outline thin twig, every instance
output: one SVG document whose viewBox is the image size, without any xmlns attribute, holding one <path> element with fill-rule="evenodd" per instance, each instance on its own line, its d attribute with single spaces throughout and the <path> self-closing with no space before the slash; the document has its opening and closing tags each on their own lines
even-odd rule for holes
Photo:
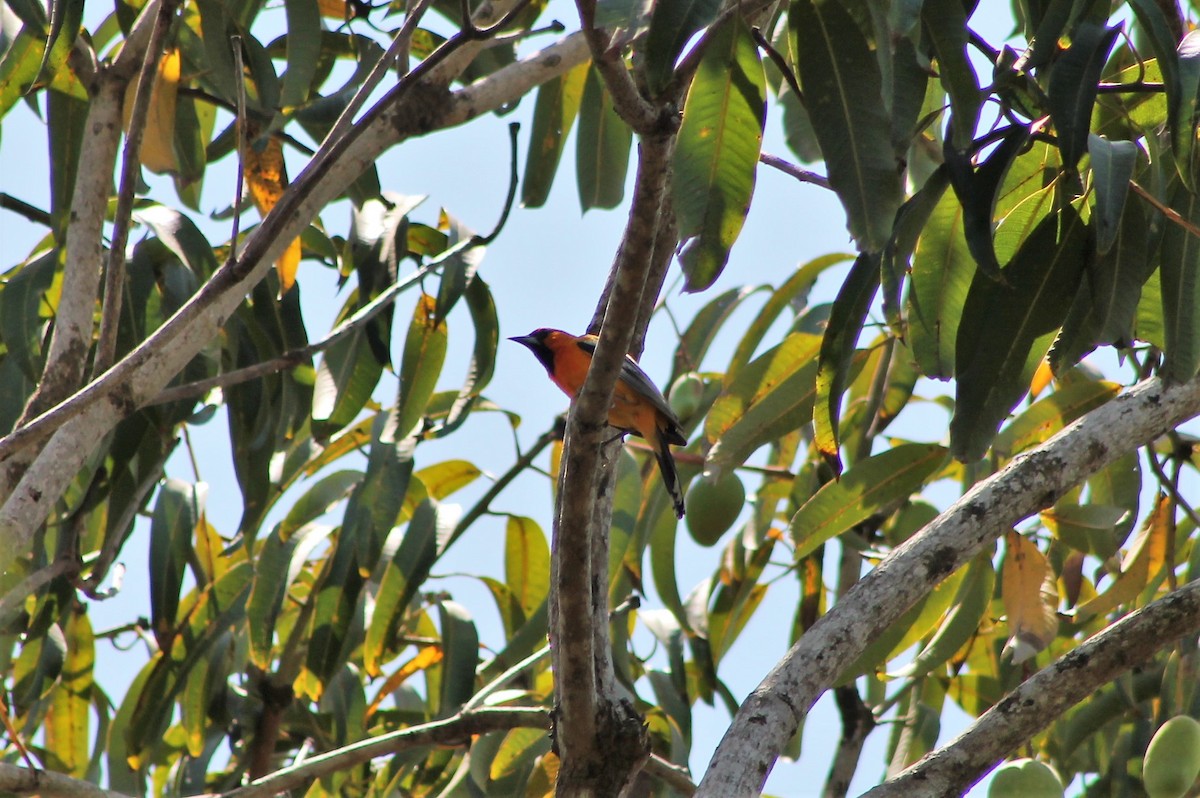
<svg viewBox="0 0 1200 798">
<path fill-rule="evenodd" d="M 547 710 L 537 707 L 489 707 L 459 712 L 448 718 L 406 728 L 339 748 L 308 759 L 301 764 L 279 770 L 244 787 L 221 794 L 220 798 L 266 798 L 299 786 L 321 776 L 367 762 L 376 757 L 428 746 L 459 746 L 469 742 L 472 736 L 493 731 L 524 727 L 545 728 L 547 724 Z"/>
<path fill-rule="evenodd" d="M 817 173 L 800 168 L 780 157 L 762 151 L 759 157 L 760 162 L 765 165 L 770 166 L 802 182 L 819 186 L 826 189 L 832 189 L 828 178 Z"/>
<path fill-rule="evenodd" d="M 696 786 L 688 769 L 668 761 L 656 754 L 651 754 L 643 769 L 648 774 L 686 796 L 693 796 L 696 790 Z"/>
<path fill-rule="evenodd" d="M 52 218 L 49 212 L 25 202 L 5 192 L 0 192 L 0 209 L 7 210 L 18 214 L 29 221 L 48 227 L 52 225 Z"/>
<path fill-rule="evenodd" d="M 469 510 L 464 513 L 447 539 L 444 547 L 449 548 L 469 527 L 475 521 L 489 510 L 491 502 L 518 476 L 522 473 L 545 448 L 561 437 L 560 425 L 556 425 L 541 435 L 530 448 L 523 452 L 509 469 L 495 481 L 492 485 Z"/>
<path fill-rule="evenodd" d="M 93 378 L 107 370 L 114 363 L 123 297 L 125 270 L 125 252 L 132 220 L 132 210 L 141 168 L 140 151 L 153 89 L 166 38 L 177 4 L 175 0 L 164 0 L 160 5 L 134 88 L 134 99 L 122 159 L 122 166 L 109 256 L 105 272 L 100 329 L 92 371 Z"/>
<path fill-rule="evenodd" d="M 463 705 L 461 712 L 468 712 L 483 706 L 486 701 L 491 695 L 505 686 L 524 671 L 547 657 L 550 652 L 549 645 L 542 647 L 506 670 L 478 691 Z"/>
<path fill-rule="evenodd" d="M 238 257 L 238 243 L 242 200 L 245 188 L 245 149 L 248 144 L 248 123 L 241 35 L 231 35 L 230 44 L 235 65 L 237 106 L 235 123 L 237 159 L 234 199 L 231 206 L 233 210 L 228 263 L 234 263 Z"/>
<path fill-rule="evenodd" d="M 754 27 L 753 34 L 756 42 L 767 54 L 781 74 L 791 90 L 803 106 L 805 102 L 804 96 L 797 78 L 791 67 L 788 63 L 786 57 L 775 48 L 758 27 Z"/>
<path fill-rule="evenodd" d="M 1130 187 L 1135 193 L 1161 213 L 1170 221 L 1183 229 L 1193 236 L 1200 237 L 1200 228 L 1184 219 L 1178 212 L 1161 202 L 1135 181 L 1131 180 Z"/>
</svg>

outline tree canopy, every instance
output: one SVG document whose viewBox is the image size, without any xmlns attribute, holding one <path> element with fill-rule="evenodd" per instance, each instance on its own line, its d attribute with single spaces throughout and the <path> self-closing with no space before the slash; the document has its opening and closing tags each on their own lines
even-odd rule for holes
<svg viewBox="0 0 1200 798">
<path fill-rule="evenodd" d="M 0 209 L 44 231 L 30 252 L 0 252 L 0 791 L 48 795 L 547 795 L 747 795 L 759 792 L 778 758 L 798 756 L 814 702 L 831 694 L 842 722 L 822 793 L 845 795 L 856 770 L 879 769 L 871 795 L 959 795 L 1007 759 L 993 790 L 1073 789 L 1091 795 L 1185 795 L 1200 764 L 1197 439 L 1181 426 L 1200 413 L 1200 37 L 1176 4 L 1016 0 L 1011 31 L 979 26 L 973 2 L 577 0 L 566 26 L 539 0 L 365 2 L 168 0 L 122 3 L 93 21 L 80 1 L 0 6 L 0 117 L 30 109 L 46 124 L 47 206 L 0 193 Z M 518 431 L 522 409 L 489 398 L 502 336 L 496 286 L 521 276 L 489 271 L 486 254 L 514 215 L 544 205 L 555 182 L 572 181 L 582 209 L 627 213 L 588 331 L 599 335 L 590 374 L 567 416 L 542 432 Z M 531 121 L 525 140 L 513 129 L 494 227 L 482 232 L 395 189 L 375 165 L 382 154 L 525 105 Z M 640 356 L 654 314 L 671 315 L 673 358 L 662 387 L 690 443 L 676 451 L 688 512 L 679 522 L 646 446 L 618 440 L 604 423 L 625 353 Z M 854 253 L 816 253 L 772 285 L 732 257 L 763 169 L 795 177 L 794 224 L 773 233 L 782 243 L 803 239 L 812 198 L 840 209 Z M 226 419 L 241 511 L 235 525 L 214 524 L 205 481 L 167 465 L 219 413 Z M 782 582 L 800 598 L 767 624 L 792 646 L 747 695 L 730 690 L 728 654 Z M 449 550 L 502 533 L 504 563 L 473 573 L 501 627 L 502 646 L 482 644 L 475 609 L 435 577 Z M 148 592 L 126 626 L 96 629 L 89 610 L 119 591 L 123 562 L 147 570 Z M 438 440 L 496 452 L 510 440 L 478 440 L 480 417 L 502 418 L 517 445 L 500 473 L 438 451 Z M 692 758 L 698 703 L 723 706 L 733 718 L 709 763 Z M 128 689 L 111 690 L 105 652 L 131 637 L 145 653 Z M 501 499 L 517 477 L 546 474 L 545 507 L 516 514 Z M 327 330 L 299 302 L 299 263 L 306 290 L 337 299 Z M 700 309 L 681 319 L 661 299 L 674 276 Z M 680 553 L 702 551 L 710 576 L 693 585 L 680 581 Z M 887 736 L 886 762 L 859 762 L 869 735 Z M 953 741 L 940 734 L 951 706 L 972 719 Z M 762 150 L 766 125 L 782 129 L 790 156 Z M 236 175 L 224 206 L 211 202 L 216 175 Z M 135 526 L 148 530 L 148 553 L 128 551 Z M 559 168 L 573 139 L 575 174 Z"/>
</svg>

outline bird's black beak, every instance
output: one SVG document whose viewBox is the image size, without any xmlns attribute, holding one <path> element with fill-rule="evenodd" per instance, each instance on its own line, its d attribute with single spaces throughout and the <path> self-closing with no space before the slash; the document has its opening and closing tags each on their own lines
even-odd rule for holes
<svg viewBox="0 0 1200 798">
<path fill-rule="evenodd" d="M 519 336 L 509 337 L 508 340 L 516 342 L 532 350 L 537 346 L 538 342 L 532 335 L 526 335 L 524 336 Z"/>
</svg>

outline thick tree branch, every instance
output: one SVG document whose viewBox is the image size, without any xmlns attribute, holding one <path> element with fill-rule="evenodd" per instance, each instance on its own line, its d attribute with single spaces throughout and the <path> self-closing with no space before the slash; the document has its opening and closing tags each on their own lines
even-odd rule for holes
<svg viewBox="0 0 1200 798">
<path fill-rule="evenodd" d="M 556 691 L 555 737 L 562 765 L 557 785 L 568 794 L 617 795 L 633 779 L 649 751 L 641 721 L 617 690 L 609 649 L 607 593 L 608 541 L 616 444 L 601 447 L 608 432 L 606 419 L 618 373 L 634 339 L 643 301 L 655 301 L 645 295 L 661 212 L 669 187 L 669 167 L 675 139 L 670 133 L 644 137 L 639 147 L 639 167 L 627 226 L 614 263 L 597 346 L 586 381 L 571 409 L 564 453 L 552 555 L 550 624 Z"/>
<path fill-rule="evenodd" d="M 141 64 L 138 54 L 145 51 L 157 29 L 161 3 L 155 0 L 143 8 L 130 33 L 129 40 L 113 64 L 93 68 L 87 82 L 91 96 L 79 158 L 80 165 L 72 191 L 70 223 L 65 225 L 65 256 L 62 287 L 43 374 L 20 419 L 18 427 L 66 398 L 82 384 L 93 333 L 93 320 L 104 254 L 103 231 L 122 126 L 121 119 L 125 89 Z M 0 484 L 0 498 L 6 497 L 23 469 L 23 463 L 14 463 L 7 466 Z"/>
<path fill-rule="evenodd" d="M 648 134 L 663 130 L 663 123 L 670 124 L 670 115 L 674 111 L 666 105 L 656 106 L 643 97 L 625 64 L 622 48 L 609 48 L 608 35 L 595 27 L 596 0 L 575 0 L 583 32 L 586 37 L 593 64 L 608 90 L 613 107 L 635 133 Z"/>
<path fill-rule="evenodd" d="M 91 345 L 95 305 L 99 287 L 104 247 L 103 229 L 115 160 L 121 133 L 121 112 L 125 83 L 106 73 L 99 81 L 90 102 L 80 154 L 80 165 L 71 197 L 71 223 L 66 226 L 66 254 L 60 298 L 42 375 L 17 424 L 17 429 L 72 394 L 82 383 Z M 5 464 L 0 477 L 0 498 L 7 497 L 32 459 L 32 452 Z"/>
<path fill-rule="evenodd" d="M 27 768 L 7 763 L 0 763 L 0 793 L 17 796 L 24 795 L 35 795 L 41 798 L 132 798 L 126 794 L 103 789 L 91 783 L 53 772 L 31 770 Z"/>
<path fill-rule="evenodd" d="M 0 441 L 0 461 L 20 450 L 51 438 L 24 472 L 19 486 L 0 511 L 0 532 L 10 544 L 0 554 L 0 568 L 27 550 L 31 536 L 85 458 L 118 421 L 152 398 L 211 340 L 251 286 L 263 277 L 285 248 L 315 216 L 387 148 L 408 137 L 459 124 L 520 98 L 530 87 L 562 73 L 586 59 L 586 45 L 580 36 L 571 36 L 456 93 L 425 81 L 426 72 L 417 67 L 352 131 L 336 154 L 322 149 L 280 199 L 276 207 L 251 235 L 238 260 L 222 266 L 191 300 L 149 338 L 99 378 L 74 395 Z M 442 47 L 469 49 L 480 42 L 452 37 Z"/>
<path fill-rule="evenodd" d="M 933 587 L 1019 521 L 1052 504 L 1065 491 L 1134 447 L 1147 443 L 1200 412 L 1200 378 L 1169 387 L 1156 378 L 1139 383 L 1123 395 L 1082 417 L 1045 443 L 1013 460 L 1004 469 L 974 486 L 962 498 L 868 573 L 832 610 L 807 631 L 745 701 L 716 751 L 697 793 L 706 796 L 746 795 L 759 791 L 777 757 L 815 701 L 869 643 Z"/>
<path fill-rule="evenodd" d="M 980 717 L 954 740 L 929 754 L 899 774 L 865 794 L 873 798 L 916 798 L 963 794 L 1001 760 L 1105 684 L 1147 660 L 1185 635 L 1194 635 L 1200 628 L 1200 580 L 1191 582 L 1109 626 L 1061 658 L 1033 675 Z"/>
</svg>

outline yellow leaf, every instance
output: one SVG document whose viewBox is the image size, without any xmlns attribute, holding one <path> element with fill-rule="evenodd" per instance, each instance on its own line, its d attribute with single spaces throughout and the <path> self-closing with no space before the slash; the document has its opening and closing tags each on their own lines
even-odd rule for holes
<svg viewBox="0 0 1200 798">
<path fill-rule="evenodd" d="M 1002 599 L 1005 609 L 1010 639 L 1004 651 L 1012 655 L 1015 664 L 1030 658 L 1047 646 L 1057 633 L 1057 593 L 1053 574 L 1046 559 L 1034 542 L 1013 531 L 1006 534 L 1006 550 L 1002 579 Z"/>
<path fill-rule="evenodd" d="M 174 149 L 175 112 L 180 72 L 181 57 L 178 48 L 165 51 L 159 62 L 157 72 L 152 84 L 151 93 L 143 135 L 139 150 L 139 159 L 144 167 L 156 173 L 168 173 L 177 171 L 178 163 Z M 132 114 L 136 84 L 131 82 L 125 93 L 123 114 L 124 128 L 127 133 Z"/>
<path fill-rule="evenodd" d="M 246 183 L 252 200 L 260 215 L 265 219 L 282 195 L 288 184 L 281 140 L 269 136 L 265 141 L 247 144 L 244 148 L 243 158 Z M 294 284 L 301 253 L 300 238 L 291 242 L 275 264 L 280 283 L 280 295 L 286 294 Z M 247 137 L 253 142 L 256 136 Z"/>
<path fill-rule="evenodd" d="M 420 650 L 385 681 L 365 713 L 366 718 L 370 719 L 382 703 L 411 676 L 432 666 L 442 661 L 444 654 L 440 645 L 427 645 Z"/>
<path fill-rule="evenodd" d="M 1031 381 L 1030 390 L 1030 395 L 1031 399 L 1036 399 L 1039 394 L 1050 384 L 1053 376 L 1048 359 L 1043 359 L 1039 364 Z"/>
<path fill-rule="evenodd" d="M 300 238 L 295 238 L 290 243 L 288 247 L 275 264 L 280 283 L 279 293 L 280 297 L 287 293 L 295 283 L 296 274 L 301 257 L 301 243 Z"/>
<path fill-rule="evenodd" d="M 1170 529 L 1170 516 L 1173 510 L 1170 500 L 1160 493 L 1155 509 L 1143 524 L 1122 562 L 1120 575 L 1105 591 L 1081 605 L 1075 614 L 1080 622 L 1096 615 L 1106 614 L 1120 606 L 1132 602 L 1153 578 L 1157 576 L 1166 563 L 1167 546 Z"/>
</svg>

